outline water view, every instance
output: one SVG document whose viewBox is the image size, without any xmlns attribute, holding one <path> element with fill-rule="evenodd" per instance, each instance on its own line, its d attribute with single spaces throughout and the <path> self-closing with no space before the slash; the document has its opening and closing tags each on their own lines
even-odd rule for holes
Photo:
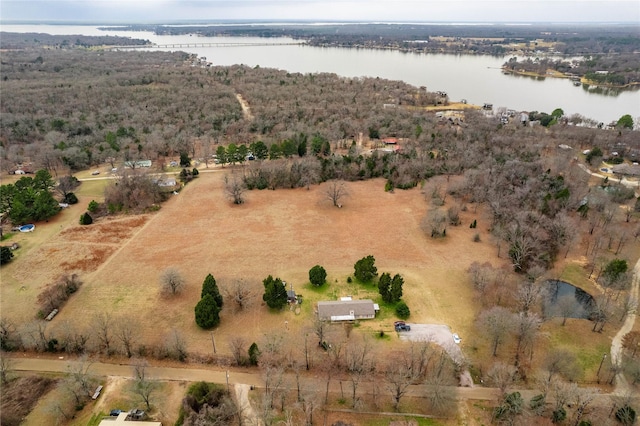
<svg viewBox="0 0 640 426">
<path fill-rule="evenodd" d="M 547 294 L 543 302 L 543 313 L 545 317 L 552 317 L 577 318 L 584 319 L 589 318 L 593 304 L 593 298 L 590 294 L 575 286 L 566 282 L 558 280 L 549 280 L 545 282 Z"/>
<path fill-rule="evenodd" d="M 446 91 L 452 101 L 466 100 L 472 104 L 492 103 L 495 107 L 504 107 L 521 111 L 538 111 L 550 113 L 557 108 L 562 108 L 567 115 L 577 114 L 606 123 L 616 120 L 628 113 L 634 118 L 640 117 L 640 90 L 615 90 L 598 87 L 574 86 L 568 79 L 546 78 L 536 78 L 503 74 L 500 67 L 509 57 L 439 54 L 414 54 L 389 50 L 326 48 L 285 44 L 295 41 L 289 38 L 265 39 L 253 37 L 201 37 L 194 35 L 156 35 L 151 32 L 115 31 L 104 32 L 96 26 L 50 25 L 4 25 L 2 29 L 9 32 L 35 32 L 52 34 L 115 35 L 149 40 L 156 45 L 191 43 L 192 47 L 168 48 L 151 48 L 147 50 L 182 50 L 205 58 L 214 65 L 230 65 L 237 64 L 284 69 L 293 72 L 309 73 L 328 72 L 347 77 L 369 76 L 395 80 L 401 80 L 416 86 L 424 86 L 430 91 Z M 193 47 L 193 43 L 264 43 L 266 39 L 272 46 Z"/>
</svg>

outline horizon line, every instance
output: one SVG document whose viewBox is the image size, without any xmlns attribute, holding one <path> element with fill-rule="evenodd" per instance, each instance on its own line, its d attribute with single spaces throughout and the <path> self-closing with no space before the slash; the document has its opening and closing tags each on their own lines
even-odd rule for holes
<svg viewBox="0 0 640 426">
<path fill-rule="evenodd" d="M 212 19 L 206 20 L 190 19 L 152 21 L 145 22 L 141 21 L 111 20 L 100 21 L 92 20 L 60 20 L 44 19 L 40 20 L 34 19 L 0 19 L 0 24 L 11 25 L 41 25 L 45 24 L 54 25 L 210 25 L 234 23 L 239 24 L 258 24 L 262 25 L 273 24 L 293 24 L 297 23 L 304 24 L 328 25 L 335 24 L 368 24 L 372 25 L 379 24 L 416 25 L 485 25 L 489 26 L 496 25 L 520 25 L 524 26 L 547 25 L 637 25 L 636 20 L 626 21 L 451 21 L 447 20 L 437 21 L 395 20 L 351 20 L 285 19 Z"/>
</svg>

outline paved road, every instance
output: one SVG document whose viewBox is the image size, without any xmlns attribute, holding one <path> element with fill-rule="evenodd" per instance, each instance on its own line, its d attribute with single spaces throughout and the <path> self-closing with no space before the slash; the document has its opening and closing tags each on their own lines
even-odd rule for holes
<svg viewBox="0 0 640 426">
<path fill-rule="evenodd" d="M 205 381 L 223 384 L 227 384 L 227 373 L 229 385 L 241 385 L 237 387 L 245 389 L 252 385 L 260 391 L 264 385 L 261 371 L 257 369 L 249 372 L 232 369 L 223 369 L 218 367 L 198 368 L 186 364 L 178 367 L 168 367 L 148 366 L 147 371 L 148 377 L 158 380 L 167 381 Z M 75 360 L 64 360 L 22 357 L 13 355 L 12 368 L 18 371 L 49 372 L 65 373 L 69 371 L 69 365 Z M 497 401 L 500 397 L 499 388 L 475 387 L 454 387 L 458 400 L 474 400 Z M 131 366 L 123 364 L 112 364 L 100 362 L 94 362 L 89 369 L 90 374 L 98 376 L 111 376 L 127 378 L 133 378 L 133 370 Z M 324 392 L 326 380 L 320 375 L 307 374 L 302 380 L 303 385 Z M 367 381 L 362 383 L 358 389 L 358 393 L 372 394 L 376 383 L 378 394 L 389 394 L 384 382 Z M 414 385 L 409 388 L 406 396 L 423 397 L 428 393 L 428 385 Z M 335 394 L 341 391 L 341 384 L 347 394 L 350 387 L 348 380 L 340 381 L 336 379 L 331 382 L 330 391 Z M 610 394 L 602 393 L 595 398 L 594 405 L 605 406 L 610 406 Z M 525 401 L 529 400 L 540 392 L 536 390 L 518 389 Z M 295 389 L 295 377 L 291 374 L 286 374 L 284 382 L 286 388 Z"/>
<path fill-rule="evenodd" d="M 223 384 L 227 384 L 227 371 L 229 384 L 252 385 L 256 388 L 263 388 L 264 384 L 260 370 L 244 372 L 233 369 L 226 370 L 218 367 L 198 368 L 188 365 L 177 367 L 161 367 L 152 365 L 147 368 L 147 376 L 153 379 L 165 381 L 205 381 Z M 65 360 L 42 358 L 24 358 L 17 356 L 12 356 L 12 369 L 18 371 L 46 372 L 67 373 L 74 359 Z M 133 368 L 129 365 L 94 362 L 89 369 L 90 374 L 97 376 L 109 376 L 129 378 L 133 378 Z M 471 388 L 455 387 L 459 399 L 488 400 L 498 400 L 500 390 L 492 388 L 478 387 Z M 324 390 L 326 383 L 322 377 L 309 374 L 304 378 L 304 382 L 313 385 L 314 388 Z M 426 389 L 426 385 L 415 385 L 410 388 L 408 395 L 417 396 L 424 396 Z M 373 393 L 373 382 L 364 382 L 358 390 L 362 392 Z M 340 392 L 340 380 L 332 380 L 330 391 L 335 392 Z M 295 385 L 294 375 L 287 375 L 286 382 L 291 384 L 292 389 Z M 343 380 L 343 385 L 345 389 L 349 386 L 347 381 Z M 384 384 L 378 383 L 379 387 L 383 388 Z M 535 392 L 531 391 L 532 397 Z"/>
</svg>

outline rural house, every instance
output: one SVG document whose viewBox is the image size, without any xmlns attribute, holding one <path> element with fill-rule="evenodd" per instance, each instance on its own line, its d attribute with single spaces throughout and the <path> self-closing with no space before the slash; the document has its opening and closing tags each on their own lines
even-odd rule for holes
<svg viewBox="0 0 640 426">
<path fill-rule="evenodd" d="M 346 297 L 346 300 L 334 301 L 319 301 L 317 307 L 318 318 L 323 321 L 351 321 L 359 319 L 371 319 L 375 318 L 376 313 L 379 309 L 378 305 L 369 299 L 361 300 L 352 300 Z"/>
<path fill-rule="evenodd" d="M 99 424 L 99 426 L 115 426 L 119 425 L 150 426 L 162 426 L 162 422 L 152 421 L 141 421 L 135 417 L 137 410 L 132 410 L 129 412 L 120 412 L 116 417 L 112 416 L 104 418 Z"/>
</svg>

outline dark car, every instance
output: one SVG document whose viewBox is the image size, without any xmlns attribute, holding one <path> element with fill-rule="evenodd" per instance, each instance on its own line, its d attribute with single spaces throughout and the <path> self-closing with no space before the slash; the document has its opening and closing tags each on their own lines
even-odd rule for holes
<svg viewBox="0 0 640 426">
<path fill-rule="evenodd" d="M 117 416 L 123 411 L 119 409 L 113 409 L 111 410 L 109 415 L 112 416 Z"/>
<path fill-rule="evenodd" d="M 402 322 L 402 323 L 397 324 L 395 325 L 395 329 L 397 332 L 406 331 L 410 331 L 411 328 L 410 325 L 408 325 Z"/>
</svg>

